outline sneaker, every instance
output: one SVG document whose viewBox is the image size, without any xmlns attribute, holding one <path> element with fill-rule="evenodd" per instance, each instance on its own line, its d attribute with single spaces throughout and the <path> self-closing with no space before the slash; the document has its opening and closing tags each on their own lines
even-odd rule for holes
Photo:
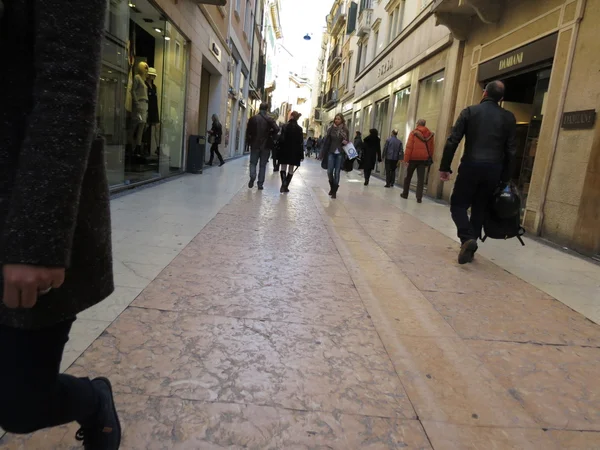
<svg viewBox="0 0 600 450">
<path fill-rule="evenodd" d="M 254 181 L 255 180 L 251 179 L 248 184 L 248 188 L 251 189 L 254 187 Z"/>
<path fill-rule="evenodd" d="M 263 185 L 258 185 L 258 190 L 264 190 L 264 189 Z"/>
<path fill-rule="evenodd" d="M 118 450 L 121 442 L 121 426 L 114 403 L 112 388 L 110 381 L 105 378 L 96 378 L 91 382 L 98 395 L 99 401 L 99 410 L 94 422 L 87 426 L 83 426 L 76 432 L 76 440 L 83 442 L 84 450 Z"/>
<path fill-rule="evenodd" d="M 462 244 L 458 259 L 458 263 L 462 265 L 472 262 L 474 258 L 475 253 L 478 249 L 477 241 L 475 239 L 471 239 L 466 241 Z"/>
</svg>

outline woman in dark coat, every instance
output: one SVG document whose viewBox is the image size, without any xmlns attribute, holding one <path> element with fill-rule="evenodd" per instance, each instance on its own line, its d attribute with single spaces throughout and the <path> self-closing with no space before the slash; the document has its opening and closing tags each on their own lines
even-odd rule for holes
<svg viewBox="0 0 600 450">
<path fill-rule="evenodd" d="M 221 123 L 217 114 L 213 114 L 212 119 L 212 125 L 211 130 L 208 131 L 212 138 L 211 153 L 210 159 L 208 163 L 209 166 L 212 166 L 215 154 L 216 154 L 220 162 L 219 166 L 222 166 L 225 162 L 223 158 L 218 149 L 219 144 L 221 144 L 222 136 L 223 132 Z"/>
<path fill-rule="evenodd" d="M 365 181 L 363 185 L 368 186 L 372 170 L 375 168 L 376 161 L 382 163 L 381 150 L 381 143 L 377 129 L 371 129 L 369 135 L 364 139 L 362 163 L 363 165 Z"/>
<path fill-rule="evenodd" d="M 280 173 L 282 185 L 279 192 L 289 192 L 289 187 L 296 167 L 299 167 L 304 158 L 304 144 L 303 131 L 297 122 L 302 115 L 294 110 L 290 115 L 290 120 L 284 127 L 282 131 L 282 142 L 279 155 Z"/>
</svg>

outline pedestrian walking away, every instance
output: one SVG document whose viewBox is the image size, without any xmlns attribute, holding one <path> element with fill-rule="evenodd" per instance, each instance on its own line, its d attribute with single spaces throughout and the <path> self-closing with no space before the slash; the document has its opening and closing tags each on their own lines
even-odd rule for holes
<svg viewBox="0 0 600 450">
<path fill-rule="evenodd" d="M 361 164 L 358 169 L 362 168 L 362 158 L 364 143 L 362 138 L 362 134 L 360 131 L 356 131 L 355 136 L 353 143 L 354 146 L 357 151 L 358 155 L 358 159 L 361 163 Z"/>
<path fill-rule="evenodd" d="M 268 163 L 269 157 L 275 145 L 275 141 L 279 128 L 275 121 L 267 113 L 270 106 L 266 103 L 261 103 L 258 114 L 248 120 L 246 138 L 250 145 L 251 150 L 250 155 L 250 180 L 248 184 L 249 189 L 253 188 L 257 177 L 257 164 L 259 164 L 258 181 L 258 189 L 262 191 L 266 173 L 266 167 Z"/>
<path fill-rule="evenodd" d="M 368 187 L 371 174 L 375 167 L 376 162 L 381 163 L 382 159 L 381 152 L 381 141 L 379 137 L 377 129 L 371 129 L 369 135 L 364 140 L 362 162 L 364 173 L 364 179 L 365 177 L 364 185 Z"/>
<path fill-rule="evenodd" d="M 220 162 L 219 167 L 226 163 L 225 162 L 217 147 L 221 144 L 222 138 L 222 126 L 220 122 L 219 118 L 217 114 L 213 114 L 212 119 L 212 127 L 209 131 L 209 141 L 211 144 L 210 153 L 210 159 L 208 163 L 209 166 L 212 166 L 215 154 L 216 154 Z"/>
<path fill-rule="evenodd" d="M 516 119 L 512 113 L 502 108 L 499 103 L 504 99 L 505 87 L 501 81 L 493 81 L 486 86 L 481 104 L 464 109 L 459 116 L 446 143 L 440 168 L 440 180 L 448 181 L 452 172 L 451 164 L 461 139 L 466 138 L 464 153 L 460 164 L 451 199 L 451 210 L 452 218 L 456 225 L 461 244 L 458 262 L 462 264 L 471 262 L 478 248 L 477 240 L 480 238 L 489 200 L 500 183 L 509 183 L 516 154 Z M 470 207 L 472 216 L 467 215 Z"/>
<path fill-rule="evenodd" d="M 407 143 L 404 158 L 404 163 L 407 168 L 407 173 L 404 180 L 402 198 L 408 199 L 412 178 L 415 171 L 417 172 L 417 185 L 416 196 L 418 204 L 422 202 L 426 170 L 430 165 L 432 161 L 435 147 L 434 134 L 426 126 L 426 122 L 423 118 L 417 121 L 417 128 L 410 133 Z"/>
<path fill-rule="evenodd" d="M 392 136 L 387 139 L 384 148 L 386 179 L 386 183 L 385 187 L 388 188 L 394 187 L 396 178 L 396 171 L 400 160 L 404 159 L 404 153 L 403 144 L 400 139 L 398 139 L 398 130 L 392 130 Z"/>
<path fill-rule="evenodd" d="M 81 427 L 75 437 L 83 441 L 86 449 L 119 449 L 121 429 L 114 403 L 110 382 L 105 378 L 80 378 L 60 373 L 61 359 L 77 314 L 102 301 L 113 292 L 109 193 L 101 138 L 95 138 L 96 106 L 100 76 L 101 50 L 105 28 L 106 0 L 71 1 L 67 0 L 39 1 L 6 1 L 0 14 L 0 52 L 8 65 L 0 74 L 0 81 L 5 89 L 0 108 L 0 283 L 0 427 L 10 433 L 24 434 L 77 421 Z"/>
<path fill-rule="evenodd" d="M 283 127 L 282 132 L 279 160 L 280 166 L 281 187 L 279 192 L 284 193 L 289 192 L 289 186 L 296 170 L 304 159 L 303 142 L 303 129 L 298 124 L 298 120 L 302 115 L 294 110 L 290 115 L 290 119 L 287 124 Z"/>
<path fill-rule="evenodd" d="M 348 143 L 349 133 L 345 123 L 345 120 L 342 114 L 336 114 L 333 124 L 329 128 L 323 146 L 321 157 L 327 159 L 325 166 L 327 168 L 330 187 L 329 195 L 335 200 L 339 188 L 340 176 L 340 172 L 342 165 L 342 160 L 344 156 L 343 146 Z"/>
</svg>

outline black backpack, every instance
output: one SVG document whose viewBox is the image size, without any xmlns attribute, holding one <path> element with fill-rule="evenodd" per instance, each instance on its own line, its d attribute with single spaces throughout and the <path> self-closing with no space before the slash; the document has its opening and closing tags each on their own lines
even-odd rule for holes
<svg viewBox="0 0 600 450">
<path fill-rule="evenodd" d="M 488 238 L 505 240 L 513 238 L 517 238 L 522 245 L 525 246 L 522 236 L 525 234 L 525 229 L 521 226 L 520 211 L 521 200 L 516 186 L 512 185 L 497 188 L 490 200 L 490 202 L 484 223 L 484 235 L 482 238 L 482 243 Z"/>
</svg>

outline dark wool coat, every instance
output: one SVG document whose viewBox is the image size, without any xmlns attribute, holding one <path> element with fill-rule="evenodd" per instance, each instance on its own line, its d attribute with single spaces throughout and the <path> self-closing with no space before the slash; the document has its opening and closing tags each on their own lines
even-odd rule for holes
<svg viewBox="0 0 600 450">
<path fill-rule="evenodd" d="M 103 156 L 103 141 L 95 138 L 95 115 L 104 27 L 106 0 L 11 0 L 4 3 L 4 12 L 0 20 L 0 53 L 5 64 L 0 73 L 0 85 L 4 86 L 0 106 L 0 264 L 25 264 L 67 268 L 64 286 L 41 297 L 33 309 L 8 310 L 0 301 L 0 324 L 26 329 L 42 328 L 65 320 L 106 298 L 113 290 L 109 196 Z M 3 289 L 3 281 L 0 274 L 0 297 Z"/>
<path fill-rule="evenodd" d="M 364 147 L 362 161 L 363 168 L 373 170 L 377 161 L 381 162 L 381 143 L 380 138 L 376 135 L 371 134 L 365 138 L 363 142 Z"/>
<path fill-rule="evenodd" d="M 278 160 L 279 164 L 298 166 L 300 166 L 301 161 L 304 157 L 304 147 L 303 130 L 297 123 L 297 121 L 291 120 L 284 126 L 282 133 L 282 143 L 280 151 L 278 155 Z"/>
</svg>

